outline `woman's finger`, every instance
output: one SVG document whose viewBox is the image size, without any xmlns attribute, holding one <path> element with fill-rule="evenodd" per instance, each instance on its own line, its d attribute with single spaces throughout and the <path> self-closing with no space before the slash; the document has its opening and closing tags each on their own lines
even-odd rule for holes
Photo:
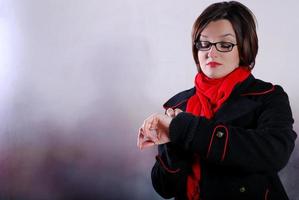
<svg viewBox="0 0 299 200">
<path fill-rule="evenodd" d="M 137 139 L 137 146 L 141 149 L 146 148 L 144 147 L 149 147 L 155 145 L 155 142 L 150 138 L 144 136 L 142 131 L 141 129 Z"/>
<path fill-rule="evenodd" d="M 143 129 L 144 133 L 145 138 L 146 137 L 150 137 L 150 127 L 151 127 L 153 122 L 154 114 L 150 116 L 144 121 Z"/>
<path fill-rule="evenodd" d="M 144 135 L 144 131 L 142 127 L 141 129 L 140 127 L 137 140 L 137 146 L 141 149 L 155 145 L 155 143 L 151 138 L 147 137 Z"/>
<path fill-rule="evenodd" d="M 158 121 L 157 114 L 152 115 L 150 118 L 149 118 L 146 120 L 145 121 L 144 136 L 150 140 L 155 141 L 157 140 L 157 136 L 156 132 Z"/>
<path fill-rule="evenodd" d="M 143 131 L 142 127 L 141 127 L 138 132 L 137 141 L 137 145 L 140 149 L 140 145 L 144 137 L 143 132 Z"/>
<path fill-rule="evenodd" d="M 142 149 L 150 147 L 156 145 L 156 143 L 150 140 L 146 140 L 141 143 L 139 148 L 142 150 Z"/>
</svg>

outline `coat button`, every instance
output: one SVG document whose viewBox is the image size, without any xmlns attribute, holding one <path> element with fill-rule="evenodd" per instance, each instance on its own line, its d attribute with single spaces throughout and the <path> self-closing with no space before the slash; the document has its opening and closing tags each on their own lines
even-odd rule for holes
<svg viewBox="0 0 299 200">
<path fill-rule="evenodd" d="M 224 134 L 223 132 L 219 131 L 217 131 L 216 135 L 218 138 L 222 138 Z"/>
<path fill-rule="evenodd" d="M 242 187 L 239 188 L 241 189 L 239 189 L 241 193 L 243 193 L 247 190 L 246 189 L 243 185 Z"/>
</svg>

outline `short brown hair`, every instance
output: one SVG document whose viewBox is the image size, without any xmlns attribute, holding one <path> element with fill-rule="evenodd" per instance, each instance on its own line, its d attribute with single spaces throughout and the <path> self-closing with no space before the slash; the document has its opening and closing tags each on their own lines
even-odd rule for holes
<svg viewBox="0 0 299 200">
<path fill-rule="evenodd" d="M 200 66 L 198 58 L 198 51 L 195 46 L 195 42 L 199 39 L 201 33 L 210 22 L 218 20 L 223 19 L 229 20 L 236 34 L 237 41 L 240 60 L 239 66 L 243 66 L 248 67 L 252 69 L 255 64 L 255 60 L 258 50 L 258 40 L 256 30 L 256 19 L 254 15 L 251 10 L 242 4 L 233 0 L 228 2 L 223 2 L 215 3 L 207 7 L 196 20 L 193 26 L 192 35 L 192 47 L 193 57 L 197 66 L 199 72 L 200 70 Z"/>
</svg>

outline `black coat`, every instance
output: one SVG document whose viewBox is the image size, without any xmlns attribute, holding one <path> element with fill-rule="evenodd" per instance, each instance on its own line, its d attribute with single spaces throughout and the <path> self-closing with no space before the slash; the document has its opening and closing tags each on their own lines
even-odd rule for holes
<svg viewBox="0 0 299 200">
<path fill-rule="evenodd" d="M 202 200 L 284 200 L 288 199 L 277 173 L 287 164 L 295 143 L 296 134 L 293 130 L 293 119 L 287 95 L 280 86 L 255 79 L 251 74 L 245 81 L 236 86 L 228 99 L 210 120 L 203 117 L 198 117 L 186 112 L 179 113 L 171 122 L 169 129 L 170 143 L 158 146 L 159 153 L 156 157 L 156 162 L 152 170 L 152 182 L 155 190 L 164 198 L 186 199 L 186 179 L 191 170 L 194 153 L 199 155 L 201 168 L 200 195 Z M 164 104 L 164 108 L 179 108 L 185 110 L 187 101 L 195 92 L 195 88 L 191 88 L 176 95 Z"/>
</svg>

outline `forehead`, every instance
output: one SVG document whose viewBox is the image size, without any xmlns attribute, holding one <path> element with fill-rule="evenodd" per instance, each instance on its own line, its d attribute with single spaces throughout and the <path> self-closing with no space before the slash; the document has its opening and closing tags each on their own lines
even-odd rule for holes
<svg viewBox="0 0 299 200">
<path fill-rule="evenodd" d="M 236 38 L 236 35 L 232 25 L 230 21 L 225 19 L 220 19 L 222 20 L 213 21 L 208 24 L 203 30 L 200 35 L 205 38 L 223 38 L 225 37 Z"/>
</svg>

